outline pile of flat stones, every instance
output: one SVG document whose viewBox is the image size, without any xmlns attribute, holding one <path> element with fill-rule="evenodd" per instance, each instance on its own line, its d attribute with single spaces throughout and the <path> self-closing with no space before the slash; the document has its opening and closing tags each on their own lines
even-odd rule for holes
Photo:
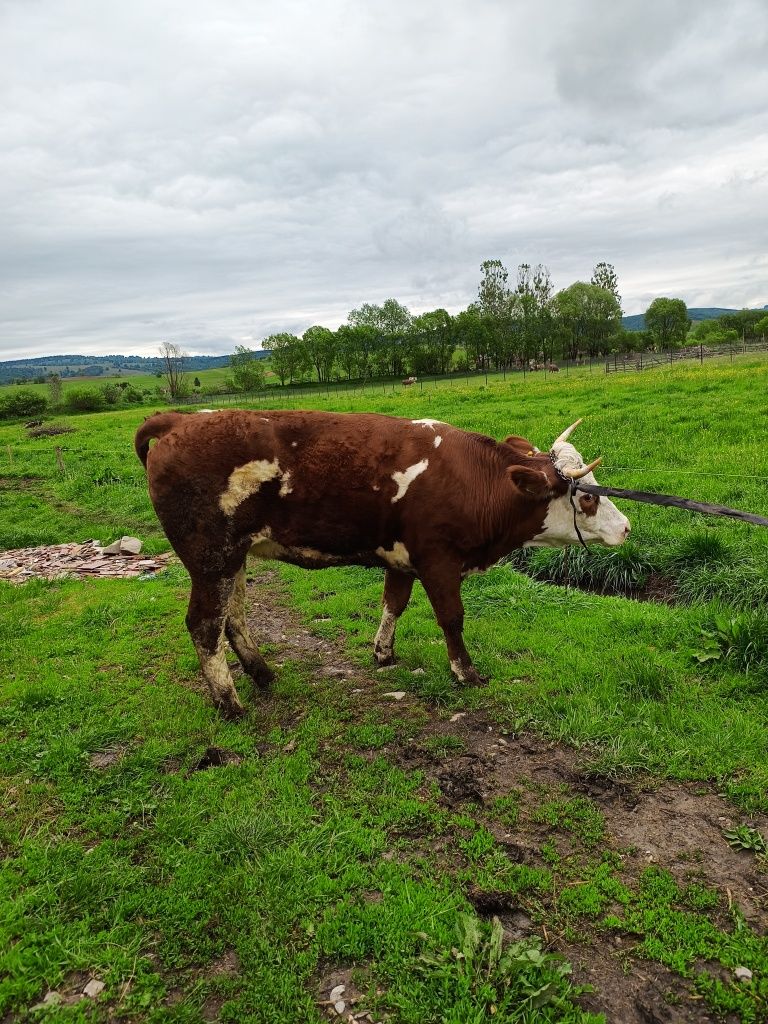
<svg viewBox="0 0 768 1024">
<path fill-rule="evenodd" d="M 126 536 L 105 547 L 95 540 L 5 551 L 0 551 L 0 579 L 21 583 L 33 578 L 54 579 L 66 577 L 92 578 L 97 577 L 136 577 L 153 574 L 165 568 L 172 557 L 171 553 L 141 557 L 142 542 L 138 538 Z"/>
</svg>

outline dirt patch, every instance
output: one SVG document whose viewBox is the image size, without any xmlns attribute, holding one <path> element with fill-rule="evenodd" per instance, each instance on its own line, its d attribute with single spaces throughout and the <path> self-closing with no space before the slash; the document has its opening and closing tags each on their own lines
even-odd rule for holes
<svg viewBox="0 0 768 1024">
<path fill-rule="evenodd" d="M 255 635 L 278 649 L 276 661 L 295 660 L 316 668 L 317 675 L 348 693 L 353 717 L 361 719 L 377 709 L 382 722 L 419 707 L 418 735 L 387 745 L 386 756 L 404 767 L 424 772 L 428 783 L 437 783 L 444 806 L 459 811 L 463 806 L 485 824 L 512 862 L 542 866 L 540 847 L 556 831 L 544 822 L 526 832 L 504 826 L 488 812 L 498 798 L 517 793 L 529 812 L 555 792 L 568 799 L 586 796 L 598 807 L 604 821 L 605 837 L 596 854 L 609 849 L 621 856 L 623 877 L 632 880 L 651 864 L 664 868 L 683 886 L 695 881 L 721 893 L 720 923 L 727 925 L 727 907 L 735 904 L 758 934 L 768 929 L 768 887 L 752 853 L 732 850 L 721 833 L 742 820 L 736 809 L 706 784 L 666 782 L 644 779 L 622 782 L 590 774 L 583 753 L 533 734 L 512 735 L 487 714 L 466 712 L 444 717 L 409 693 L 401 703 L 384 696 L 386 673 L 368 670 L 349 659 L 339 643 L 312 634 L 280 597 L 277 573 L 267 570 L 259 573 L 255 586 L 258 609 L 251 624 Z M 537 935 L 574 965 L 574 980 L 596 990 L 580 999 L 584 1007 L 622 1024 L 687 1024 L 716 1020 L 686 981 L 661 965 L 631 956 L 635 940 L 597 932 L 584 942 L 569 941 L 538 924 L 509 894 L 468 887 L 465 894 L 481 917 L 499 916 L 510 940 Z M 319 979 L 316 990 L 319 1004 L 333 987 L 351 980 L 340 972 Z M 751 824 L 768 834 L 768 816 L 755 815 Z M 433 743 L 436 737 L 451 738 L 455 750 Z M 440 859 L 457 862 L 456 850 L 450 849 Z M 560 834 L 561 850 L 567 855 L 567 838 Z M 264 600 L 258 600 L 258 587 L 264 586 Z M 430 850 L 438 854 L 430 837 Z"/>
</svg>

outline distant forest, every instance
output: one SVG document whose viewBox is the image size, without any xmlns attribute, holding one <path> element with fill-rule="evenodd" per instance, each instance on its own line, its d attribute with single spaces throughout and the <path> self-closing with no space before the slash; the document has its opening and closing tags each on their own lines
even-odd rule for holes
<svg viewBox="0 0 768 1024">
<path fill-rule="evenodd" d="M 187 373 L 229 366 L 235 379 L 248 379 L 251 390 L 264 376 L 260 360 L 269 356 L 271 369 L 281 384 L 317 379 L 321 382 L 421 374 L 443 374 L 457 370 L 519 368 L 612 353 L 675 348 L 690 344 L 734 344 L 768 336 L 768 310 L 737 310 L 721 308 L 688 308 L 680 298 L 656 298 L 642 315 L 623 316 L 616 272 L 612 265 L 601 261 L 594 268 L 590 282 L 580 281 L 556 292 L 547 266 L 520 264 L 512 280 L 501 260 L 484 260 L 476 300 L 454 315 L 441 308 L 415 315 L 392 297 L 380 305 L 365 303 L 349 312 L 347 322 L 335 330 L 319 325 L 309 326 L 302 336 L 283 332 L 264 338 L 258 352 L 239 345 L 231 356 L 190 356 L 175 346 L 178 365 Z M 0 383 L 45 382 L 53 373 L 62 378 L 164 373 L 166 366 L 161 357 L 64 355 L 0 362 Z"/>
<path fill-rule="evenodd" d="M 128 371 L 127 377 L 134 373 L 151 374 L 161 372 L 164 367 L 163 360 L 158 357 L 111 355 L 102 356 L 71 354 L 64 354 L 0 362 L 0 383 L 42 381 L 50 374 L 57 373 L 61 378 L 111 376 Z M 185 356 L 185 367 L 189 372 L 229 366 L 230 356 L 195 356 Z"/>
</svg>

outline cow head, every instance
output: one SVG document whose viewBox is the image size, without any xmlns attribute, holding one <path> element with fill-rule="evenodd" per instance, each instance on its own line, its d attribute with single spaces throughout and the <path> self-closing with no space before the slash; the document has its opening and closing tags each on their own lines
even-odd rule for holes
<svg viewBox="0 0 768 1024">
<path fill-rule="evenodd" d="M 618 546 L 626 540 L 630 532 L 630 522 L 607 497 L 578 492 L 574 495 L 572 506 L 567 479 L 580 479 L 587 483 L 597 484 L 592 471 L 601 462 L 601 458 L 585 466 L 581 456 L 568 439 L 581 420 L 577 420 L 554 441 L 548 455 L 530 449 L 523 454 L 531 461 L 510 467 L 508 471 L 515 487 L 526 496 L 548 504 L 543 523 L 534 537 L 525 542 L 523 546 L 563 547 L 579 543 L 574 521 L 585 543 L 598 543 L 608 546 Z M 509 438 L 507 443 L 519 442 L 519 438 Z"/>
</svg>

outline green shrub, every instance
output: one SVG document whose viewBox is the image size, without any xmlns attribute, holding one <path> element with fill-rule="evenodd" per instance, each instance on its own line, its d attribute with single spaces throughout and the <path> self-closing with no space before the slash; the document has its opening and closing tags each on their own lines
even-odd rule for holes
<svg viewBox="0 0 768 1024">
<path fill-rule="evenodd" d="M 763 676 L 768 666 L 768 613 L 763 607 L 737 612 L 730 610 L 715 614 L 712 619 L 701 631 L 703 642 L 700 649 L 695 652 L 696 659 L 703 664 L 718 661 L 726 662 L 738 671 L 746 673 L 755 672 Z"/>
<path fill-rule="evenodd" d="M 36 417 L 43 413 L 48 405 L 47 397 L 30 390 L 22 389 L 8 392 L 0 398 L 0 418 L 6 419 Z"/>
<path fill-rule="evenodd" d="M 106 400 L 102 391 L 97 390 L 90 388 L 74 388 L 66 392 L 65 401 L 67 408 L 73 411 L 88 412 L 94 412 L 103 410 L 106 405 Z"/>
</svg>

